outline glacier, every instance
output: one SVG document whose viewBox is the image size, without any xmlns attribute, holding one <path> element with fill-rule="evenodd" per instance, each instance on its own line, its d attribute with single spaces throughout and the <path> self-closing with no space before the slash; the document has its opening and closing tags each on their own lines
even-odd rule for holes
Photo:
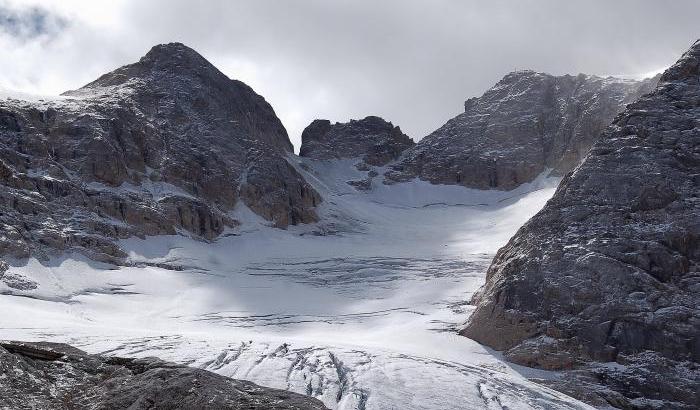
<svg viewBox="0 0 700 410">
<path fill-rule="evenodd" d="M 435 185 L 418 180 L 386 185 L 375 179 L 370 190 L 358 191 L 346 182 L 367 177 L 353 165 L 355 160 L 315 161 L 290 155 L 287 159 L 325 199 L 319 210 L 321 222 L 278 230 L 240 203 L 232 213 L 242 224 L 210 242 L 181 235 L 125 239 L 120 244 L 130 254 L 127 267 L 94 262 L 74 253 L 49 260 L 12 261 L 6 275 L 27 286 L 10 288 L 0 280 L 0 339 L 65 341 L 90 353 L 136 357 L 154 356 L 268 386 L 311 395 L 332 409 L 583 409 L 591 407 L 532 381 L 559 377 L 557 373 L 520 367 L 502 360 L 499 354 L 455 333 L 474 309 L 466 301 L 484 283 L 486 270 L 494 254 L 553 194 L 559 179 L 543 175 L 511 191 L 477 190 L 457 186 Z"/>
</svg>

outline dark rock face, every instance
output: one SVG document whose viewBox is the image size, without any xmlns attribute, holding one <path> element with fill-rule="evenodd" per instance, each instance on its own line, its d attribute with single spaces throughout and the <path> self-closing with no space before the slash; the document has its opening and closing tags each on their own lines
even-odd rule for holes
<svg viewBox="0 0 700 410">
<path fill-rule="evenodd" d="M 24 101 L 8 98 L 0 99 L 0 254 L 21 258 L 33 253 L 41 257 L 48 250 L 81 250 L 96 259 L 115 261 L 123 255 L 112 239 L 133 236 L 171 234 L 182 231 L 207 239 L 215 238 L 228 226 L 237 225 L 228 213 L 241 200 L 253 210 L 279 227 L 317 220 L 314 208 L 322 199 L 285 159 L 292 147 L 285 130 L 269 104 L 244 83 L 229 79 L 194 51 L 181 44 L 175 43 L 155 47 L 137 63 L 121 67 L 78 90 L 67 92 L 64 98 L 54 100 Z"/>
<path fill-rule="evenodd" d="M 300 149 L 300 156 L 320 160 L 347 158 L 362 158 L 366 164 L 374 166 L 382 166 L 396 159 L 407 149 L 415 144 L 409 137 L 402 133 L 399 127 L 376 116 L 369 116 L 360 120 L 352 120 L 347 123 L 338 123 L 332 124 L 327 120 L 315 120 L 302 132 L 302 145 Z"/>
<path fill-rule="evenodd" d="M 454 184 L 481 189 L 511 189 L 531 180 L 550 167 L 562 175 L 575 167 L 598 138 L 601 132 L 626 105 L 652 89 L 657 79 L 637 81 L 581 75 L 575 76 L 556 76 L 530 71 L 519 71 L 507 75 L 481 97 L 465 101 L 465 111 L 422 140 L 405 154 L 386 176 L 387 182 L 405 181 L 416 177 L 437 184 Z"/>
<path fill-rule="evenodd" d="M 0 408 L 17 409 L 135 409 L 297 409 L 327 409 L 324 405 L 316 399 L 285 391 L 262 387 L 250 382 L 231 379 L 206 371 L 162 361 L 156 358 L 134 359 L 89 355 L 80 350 L 64 344 L 5 342 L 0 344 L 0 369 L 5 377 L 0 378 Z"/>
<path fill-rule="evenodd" d="M 655 91 L 632 104 L 608 127 L 580 166 L 563 180 L 553 198 L 499 251 L 487 273 L 487 283 L 473 301 L 478 305 L 462 334 L 504 352 L 507 359 L 524 365 L 554 369 L 583 368 L 587 376 L 560 388 L 565 391 L 582 380 L 599 386 L 598 398 L 622 408 L 695 408 L 700 401 L 700 252 L 700 40 L 679 61 L 662 75 Z"/>
</svg>

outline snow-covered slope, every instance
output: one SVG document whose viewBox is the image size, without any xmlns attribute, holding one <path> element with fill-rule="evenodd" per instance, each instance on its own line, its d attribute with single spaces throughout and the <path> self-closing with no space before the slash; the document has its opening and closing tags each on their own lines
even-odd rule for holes
<svg viewBox="0 0 700 410">
<path fill-rule="evenodd" d="M 497 355 L 454 331 L 473 308 L 463 303 L 483 283 L 485 270 L 495 251 L 552 196 L 557 180 L 540 178 L 513 191 L 480 191 L 415 181 L 387 186 L 375 181 L 371 191 L 358 191 L 345 181 L 366 178 L 368 173 L 356 170 L 353 160 L 326 162 L 289 157 L 289 161 L 325 199 L 319 210 L 323 222 L 279 231 L 240 203 L 232 215 L 243 224 L 211 243 L 175 235 L 123 240 L 120 245 L 129 253 L 130 266 L 102 265 L 76 255 L 41 263 L 34 259 L 11 266 L 5 274 L 20 282 L 35 283 L 24 290 L 0 285 L 1 338 L 65 341 L 94 353 L 103 352 L 125 356 L 155 356 L 265 385 L 313 395 L 333 409 L 475 409 L 481 408 L 542 409 L 587 408 L 583 404 L 525 379 L 558 377 L 553 373 L 522 368 L 503 362 Z"/>
</svg>

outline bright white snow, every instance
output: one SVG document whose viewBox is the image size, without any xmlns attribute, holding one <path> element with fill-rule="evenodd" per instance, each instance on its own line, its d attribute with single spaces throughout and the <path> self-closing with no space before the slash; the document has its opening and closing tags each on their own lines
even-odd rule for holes
<svg viewBox="0 0 700 410">
<path fill-rule="evenodd" d="M 497 354 L 454 332 L 473 308 L 465 303 L 483 282 L 486 269 L 495 251 L 552 196 L 557 180 L 542 177 L 511 192 L 471 190 L 453 186 L 438 186 L 418 181 L 388 186 L 375 177 L 372 192 L 358 192 L 344 181 L 365 178 L 366 172 L 356 171 L 351 160 L 330 163 L 305 161 L 289 158 L 324 196 L 323 223 L 282 230 L 271 228 L 242 205 L 234 214 L 243 224 L 211 244 L 179 236 L 123 240 L 134 266 L 115 268 L 73 256 L 41 263 L 35 260 L 11 267 L 8 273 L 39 283 L 38 289 L 22 291 L 0 286 L 0 299 L 2 339 L 46 339 L 69 342 L 90 352 L 129 356 L 157 356 L 265 385 L 301 392 L 319 398 L 331 409 L 531 409 L 588 408 L 579 402 L 527 380 L 522 369 L 502 361 Z M 551 373 L 526 370 L 537 377 L 557 377 Z"/>
</svg>

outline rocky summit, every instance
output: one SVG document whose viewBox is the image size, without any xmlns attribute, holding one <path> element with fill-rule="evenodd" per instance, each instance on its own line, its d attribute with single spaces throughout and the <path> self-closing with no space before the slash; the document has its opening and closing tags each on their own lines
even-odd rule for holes
<svg viewBox="0 0 700 410">
<path fill-rule="evenodd" d="M 286 391 L 258 386 L 252 382 L 230 379 L 210 372 L 152 358 L 136 359 L 90 355 L 69 345 L 44 342 L 33 343 L 11 342 L 0 342 L 0 367 L 3 376 L 0 380 L 0 409 L 64 409 L 68 410 L 97 409 L 107 410 L 130 409 L 137 410 L 146 409 L 161 410 L 186 409 L 231 409 L 320 410 L 326 408 L 321 402 L 313 398 Z"/>
<path fill-rule="evenodd" d="M 382 166 L 398 158 L 401 153 L 415 144 L 399 127 L 377 116 L 369 116 L 360 120 L 352 120 L 346 123 L 338 123 L 332 124 L 327 120 L 315 120 L 302 132 L 302 144 L 300 150 L 300 156 L 318 160 L 325 160 L 347 158 L 360 158 L 366 164 L 372 166 Z"/>
<path fill-rule="evenodd" d="M 628 106 L 604 132 L 580 166 L 564 179 L 551 200 L 498 252 L 487 273 L 487 283 L 473 300 L 478 305 L 462 334 L 504 352 L 507 359 L 520 364 L 549 369 L 574 369 L 554 386 L 600 406 L 611 405 L 623 408 L 696 408 L 700 400 L 700 176 L 700 40 L 660 77 L 656 90 Z"/>
<path fill-rule="evenodd" d="M 605 128 L 626 105 L 652 89 L 658 78 L 639 81 L 583 75 L 573 76 L 569 75 L 557 76 L 530 71 L 517 71 L 509 74 L 480 97 L 467 100 L 463 112 L 423 139 L 414 147 L 408 150 L 403 157 L 386 175 L 386 182 L 406 181 L 416 177 L 437 184 L 455 184 L 473 188 L 510 190 L 550 169 L 561 175 L 573 169 L 580 161 Z"/>
<path fill-rule="evenodd" d="M 0 256 L 22 258 L 32 255 L 43 259 L 53 251 L 79 251 L 94 259 L 118 263 L 124 255 L 115 239 L 137 236 L 183 233 L 207 239 L 216 238 L 227 227 L 234 227 L 238 223 L 231 212 L 240 202 L 277 227 L 316 221 L 315 207 L 322 199 L 286 159 L 293 151 L 284 127 L 269 104 L 244 83 L 229 79 L 195 51 L 179 43 L 157 45 L 137 62 L 120 68 L 77 90 L 67 92 L 59 98 L 1 96 L 0 105 Z"/>
</svg>

